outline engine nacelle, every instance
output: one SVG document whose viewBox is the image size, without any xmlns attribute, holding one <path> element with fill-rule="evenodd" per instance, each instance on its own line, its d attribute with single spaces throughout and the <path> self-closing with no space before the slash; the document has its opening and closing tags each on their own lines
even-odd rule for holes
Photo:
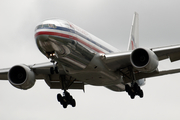
<svg viewBox="0 0 180 120">
<path fill-rule="evenodd" d="M 157 69 L 159 61 L 157 57 L 153 51 L 146 49 L 142 48 L 138 48 L 134 50 L 131 54 L 130 59 L 131 63 L 135 69 L 136 69 L 142 72 L 149 73 L 155 71 Z"/>
<path fill-rule="evenodd" d="M 15 87 L 21 89 L 26 90 L 32 87 L 33 87 L 33 86 L 35 83 L 35 75 L 33 71 L 27 66 L 25 65 L 17 65 L 13 67 L 9 70 L 8 76 L 9 82 Z"/>
</svg>

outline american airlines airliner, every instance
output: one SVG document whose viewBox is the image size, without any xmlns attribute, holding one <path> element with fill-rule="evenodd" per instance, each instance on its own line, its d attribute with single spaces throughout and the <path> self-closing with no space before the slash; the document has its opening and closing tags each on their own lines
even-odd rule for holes
<svg viewBox="0 0 180 120">
<path fill-rule="evenodd" d="M 148 48 L 139 47 L 138 41 L 139 41 L 138 35 L 139 31 L 138 30 L 139 18 L 137 13 L 135 13 L 133 18 L 127 50 L 123 52 L 100 39 L 72 23 L 68 21 L 55 19 L 53 20 L 47 20 L 38 25 L 35 30 L 35 35 L 34 35 L 37 46 L 40 51 L 44 55 L 48 58 L 50 62 L 38 64 L 28 65 L 23 64 L 21 65 L 16 65 L 10 68 L 0 69 L 0 80 L 8 80 L 12 86 L 17 87 L 15 88 L 26 90 L 32 88 L 36 80 L 44 79 L 48 86 L 52 89 L 63 89 L 63 94 L 57 94 L 57 99 L 64 108 L 67 108 L 68 104 L 75 108 L 76 104 L 76 101 L 68 91 L 70 89 L 77 89 L 84 90 L 85 85 L 103 86 L 113 91 L 120 92 L 127 92 L 131 99 L 134 99 L 136 95 L 143 99 L 144 94 L 141 86 L 145 85 L 146 78 L 176 73 L 180 72 L 180 69 L 174 69 L 163 71 L 158 70 L 159 61 L 170 58 L 171 63 L 180 59 L 180 45 L 177 45 L 162 47 L 147 49 Z"/>
</svg>

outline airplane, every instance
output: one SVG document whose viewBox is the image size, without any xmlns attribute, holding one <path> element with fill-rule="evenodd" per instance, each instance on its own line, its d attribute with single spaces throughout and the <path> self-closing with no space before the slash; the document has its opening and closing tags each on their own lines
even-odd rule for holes
<svg viewBox="0 0 180 120">
<path fill-rule="evenodd" d="M 16 65 L 10 68 L 0 69 L 0 80 L 8 80 L 11 85 L 19 89 L 26 90 L 32 88 L 36 81 L 40 79 L 44 79 L 47 85 L 52 89 L 63 89 L 63 95 L 57 93 L 57 99 L 63 107 L 63 108 L 67 108 L 68 104 L 75 108 L 76 104 L 76 101 L 68 91 L 68 89 L 77 89 L 84 90 L 84 86 L 86 85 L 103 86 L 113 91 L 120 92 L 126 91 L 132 100 L 137 96 L 143 98 L 144 94 L 141 88 L 146 82 L 146 78 L 159 76 L 176 73 L 180 72 L 180 69 L 175 69 L 165 70 L 161 71 L 158 69 L 159 61 L 170 58 L 171 63 L 180 59 L 180 45 L 174 45 L 162 47 L 153 48 L 149 49 L 141 47 L 139 47 L 139 37 L 138 39 L 139 31 L 139 15 L 135 11 L 132 23 L 127 51 L 121 51 L 72 23 L 68 21 L 56 19 L 51 20 L 47 20 L 43 22 L 36 27 L 34 36 L 37 46 L 41 53 L 45 55 L 51 62 L 29 65 L 22 64 L 20 65 Z"/>
</svg>

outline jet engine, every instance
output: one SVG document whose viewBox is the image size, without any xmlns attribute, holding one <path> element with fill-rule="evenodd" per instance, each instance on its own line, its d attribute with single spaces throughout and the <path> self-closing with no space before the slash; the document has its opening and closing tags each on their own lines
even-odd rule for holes
<svg viewBox="0 0 180 120">
<path fill-rule="evenodd" d="M 35 75 L 33 71 L 27 66 L 25 65 L 17 65 L 13 67 L 9 70 L 8 76 L 9 82 L 15 87 L 21 89 L 26 90 L 32 87 L 33 87 L 33 86 L 35 83 Z"/>
<path fill-rule="evenodd" d="M 157 57 L 153 51 L 146 49 L 142 48 L 138 48 L 134 50 L 131 54 L 130 59 L 131 63 L 135 69 L 139 70 L 140 71 L 145 73 L 149 73 L 155 71 L 157 69 L 159 61 Z"/>
</svg>

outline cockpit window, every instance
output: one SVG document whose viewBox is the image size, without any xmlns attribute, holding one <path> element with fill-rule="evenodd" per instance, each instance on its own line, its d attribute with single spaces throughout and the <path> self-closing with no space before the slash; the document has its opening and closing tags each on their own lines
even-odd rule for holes
<svg viewBox="0 0 180 120">
<path fill-rule="evenodd" d="M 41 24 L 43 25 L 39 25 L 36 27 L 36 31 L 37 29 L 48 28 L 55 28 L 57 27 L 53 24 Z"/>
</svg>

